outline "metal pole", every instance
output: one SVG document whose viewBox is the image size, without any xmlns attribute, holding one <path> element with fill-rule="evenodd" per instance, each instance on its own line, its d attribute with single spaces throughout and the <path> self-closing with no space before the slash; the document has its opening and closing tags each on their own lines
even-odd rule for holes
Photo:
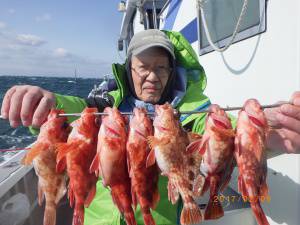
<svg viewBox="0 0 300 225">
<path fill-rule="evenodd" d="M 263 105 L 261 107 L 262 109 L 279 107 L 280 106 L 284 104 L 292 104 L 293 106 L 293 103 L 286 101 L 285 102 L 275 103 L 277 104 Z M 207 113 L 211 111 L 208 109 L 204 109 L 206 110 L 192 111 L 180 111 L 177 113 L 182 114 L 192 114 Z M 230 107 L 220 108 L 223 109 L 225 111 L 234 111 L 243 109 L 243 107 L 239 107 L 241 106 L 237 107 Z M 66 113 L 64 114 L 59 114 L 59 116 L 81 116 L 81 113 Z M 98 112 L 93 114 L 99 116 L 108 115 L 107 113 L 103 112 Z M 134 113 L 132 112 L 119 112 L 123 115 L 131 115 Z M 147 115 L 155 115 L 155 112 L 147 112 Z M 0 119 L 5 119 L 1 116 L 0 114 Z"/>
<path fill-rule="evenodd" d="M 157 16 L 159 18 L 160 18 L 162 14 L 166 9 L 171 2 L 171 0 L 168 0 L 162 8 L 160 12 Z"/>
<path fill-rule="evenodd" d="M 158 29 L 157 23 L 157 19 L 156 6 L 155 0 L 153 0 L 153 19 L 154 29 Z"/>
</svg>

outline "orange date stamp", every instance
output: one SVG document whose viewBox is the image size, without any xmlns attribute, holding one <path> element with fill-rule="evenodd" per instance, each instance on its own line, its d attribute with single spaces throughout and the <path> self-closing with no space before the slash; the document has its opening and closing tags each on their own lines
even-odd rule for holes
<svg viewBox="0 0 300 225">
<path fill-rule="evenodd" d="M 222 195 L 218 196 L 214 196 L 213 200 L 214 202 L 218 202 L 218 201 L 222 203 L 223 202 L 230 202 L 230 203 L 242 201 L 244 202 L 253 203 L 258 202 L 258 201 L 262 203 L 267 202 L 268 204 L 271 200 L 271 198 L 268 194 L 268 196 L 253 196 L 235 195 L 228 196 Z"/>
</svg>

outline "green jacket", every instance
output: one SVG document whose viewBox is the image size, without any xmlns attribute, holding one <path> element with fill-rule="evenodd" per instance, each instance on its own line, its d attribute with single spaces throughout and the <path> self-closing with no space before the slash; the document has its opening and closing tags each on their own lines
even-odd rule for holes
<svg viewBox="0 0 300 225">
<path fill-rule="evenodd" d="M 164 31 L 170 39 L 174 46 L 175 53 L 177 64 L 186 69 L 187 83 L 186 93 L 177 106 L 178 111 L 188 111 L 199 110 L 208 107 L 210 103 L 209 99 L 203 93 L 206 86 L 206 76 L 202 67 L 199 62 L 196 54 L 191 46 L 185 38 L 180 33 L 176 32 Z M 125 224 L 119 212 L 113 203 L 109 191 L 102 186 L 101 181 L 98 181 L 97 186 L 97 193 L 91 205 L 85 211 L 85 225 L 114 225 Z M 161 197 L 160 201 L 156 209 L 152 211 L 155 220 L 157 225 L 170 225 L 179 224 L 180 204 L 173 205 L 168 201 L 167 186 L 167 177 L 160 177 L 159 184 L 159 189 Z M 125 82 L 125 69 L 124 65 L 117 64 L 113 64 L 112 68 L 114 76 L 117 82 L 118 89 L 110 92 L 110 94 L 114 99 L 114 105 L 118 107 L 128 92 Z M 81 112 L 86 106 L 86 102 L 81 98 L 56 94 L 56 107 L 60 109 L 64 109 L 66 113 L 70 113 Z M 195 114 L 187 116 L 183 115 L 181 118 L 181 122 L 183 126 L 189 126 L 193 132 L 203 133 L 204 129 L 205 114 Z M 138 224 L 144 224 L 140 210 L 137 208 L 135 215 Z M 70 122 L 76 118 L 69 118 Z"/>
</svg>

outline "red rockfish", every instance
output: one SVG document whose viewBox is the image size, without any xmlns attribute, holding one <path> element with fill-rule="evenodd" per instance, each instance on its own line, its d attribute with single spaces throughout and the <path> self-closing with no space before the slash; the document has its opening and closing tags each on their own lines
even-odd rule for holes
<svg viewBox="0 0 300 225">
<path fill-rule="evenodd" d="M 130 127 L 129 134 L 127 142 L 127 147 L 128 163 L 129 173 L 131 180 L 133 203 L 135 207 L 137 204 L 137 200 L 140 205 L 144 220 L 144 225 L 155 225 L 155 222 L 150 212 L 150 208 L 154 209 L 159 201 L 158 182 L 158 168 L 156 164 L 146 167 L 146 160 L 150 152 L 150 149 L 147 142 L 147 138 L 153 135 L 153 129 L 151 120 L 148 117 L 145 109 L 135 108 L 133 112 L 133 116 L 130 122 Z"/>
<path fill-rule="evenodd" d="M 265 116 L 258 101 L 254 99 L 250 99 L 246 101 L 243 108 L 239 113 L 238 117 L 235 144 L 235 156 L 239 171 L 238 184 L 238 188 L 243 197 L 250 201 L 251 207 L 259 225 L 267 225 L 269 224 L 260 204 L 260 198 L 268 199 L 268 187 L 266 182 L 267 172 L 266 143 L 266 136 L 269 128 L 268 127 L 267 121 Z"/>
<path fill-rule="evenodd" d="M 81 114 L 80 118 L 71 124 L 73 128 L 68 138 L 67 143 L 57 145 L 57 149 L 58 153 L 57 158 L 57 171 L 61 172 L 66 169 L 69 177 L 69 183 L 68 194 L 71 208 L 75 204 L 75 208 L 73 218 L 73 225 L 84 225 L 84 206 L 88 207 L 95 195 L 97 178 L 94 174 L 89 173 L 89 167 L 96 153 L 97 141 L 97 135 L 99 128 L 98 124 L 96 122 L 96 116 L 97 108 L 86 108 Z"/>
<path fill-rule="evenodd" d="M 90 172 L 95 172 L 95 174 L 100 176 L 105 187 L 110 186 L 112 198 L 120 212 L 124 215 L 127 225 L 135 225 L 136 223 L 132 207 L 131 186 L 127 165 L 126 150 L 126 145 L 127 137 L 125 120 L 120 113 L 117 108 L 110 108 L 108 107 L 103 111 L 109 115 L 102 116 L 102 121 L 98 137 L 97 153 L 90 168 Z"/>
<path fill-rule="evenodd" d="M 163 175 L 168 177 L 168 192 L 169 198 L 173 204 L 178 200 L 179 194 L 181 195 L 183 202 L 183 208 L 181 214 L 180 221 L 183 225 L 200 223 L 202 220 L 202 215 L 199 207 L 193 198 L 192 187 L 186 173 L 188 171 L 187 167 L 190 166 L 185 163 L 188 155 L 191 155 L 186 152 L 186 148 L 189 143 L 189 138 L 186 132 L 184 132 L 180 125 L 178 118 L 175 117 L 173 108 L 169 103 L 162 105 L 156 105 L 155 108 L 156 115 L 153 123 L 155 131 L 153 136 L 148 137 L 149 144 L 152 150 L 147 160 L 147 165 L 153 165 L 156 161 Z"/>
<path fill-rule="evenodd" d="M 64 117 L 58 117 L 58 114 L 65 113 L 61 110 L 52 109 L 49 114 L 46 122 L 41 126 L 39 134 L 37 140 L 23 159 L 22 163 L 26 165 L 33 163 L 35 171 L 38 177 L 38 199 L 39 205 L 41 205 L 45 195 L 46 202 L 43 225 L 56 225 L 56 207 L 61 198 L 65 195 L 66 191 L 66 179 L 64 174 L 60 174 L 56 172 L 56 157 L 55 146 L 57 143 L 66 142 L 70 129 L 69 125 L 66 123 L 68 118 Z"/>
<path fill-rule="evenodd" d="M 218 199 L 218 192 L 224 189 L 230 180 L 234 165 L 234 132 L 228 115 L 217 105 L 211 105 L 209 109 L 210 111 L 207 116 L 205 126 L 205 130 L 202 139 L 192 144 L 193 148 L 198 150 L 202 156 L 202 161 L 200 167 L 200 172 L 205 178 L 204 184 L 203 186 L 202 176 L 196 178 L 195 186 L 202 186 L 201 195 L 207 190 L 210 189 L 210 198 L 206 208 L 204 216 L 206 220 L 211 219 L 216 219 L 222 217 L 224 213 L 223 209 Z M 196 183 L 200 181 L 201 185 Z"/>
</svg>

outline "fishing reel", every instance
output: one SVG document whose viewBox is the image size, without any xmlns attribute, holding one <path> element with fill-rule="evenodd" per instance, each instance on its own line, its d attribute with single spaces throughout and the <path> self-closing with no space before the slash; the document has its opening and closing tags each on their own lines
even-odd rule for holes
<svg viewBox="0 0 300 225">
<path fill-rule="evenodd" d="M 100 84 L 97 88 L 96 84 L 93 89 L 91 91 L 86 99 L 85 99 L 88 105 L 88 107 L 95 107 L 97 108 L 99 112 L 101 112 L 107 107 L 112 107 L 114 103 L 114 100 L 112 96 L 110 94 L 109 96 L 108 90 L 107 88 L 103 88 Z"/>
</svg>

